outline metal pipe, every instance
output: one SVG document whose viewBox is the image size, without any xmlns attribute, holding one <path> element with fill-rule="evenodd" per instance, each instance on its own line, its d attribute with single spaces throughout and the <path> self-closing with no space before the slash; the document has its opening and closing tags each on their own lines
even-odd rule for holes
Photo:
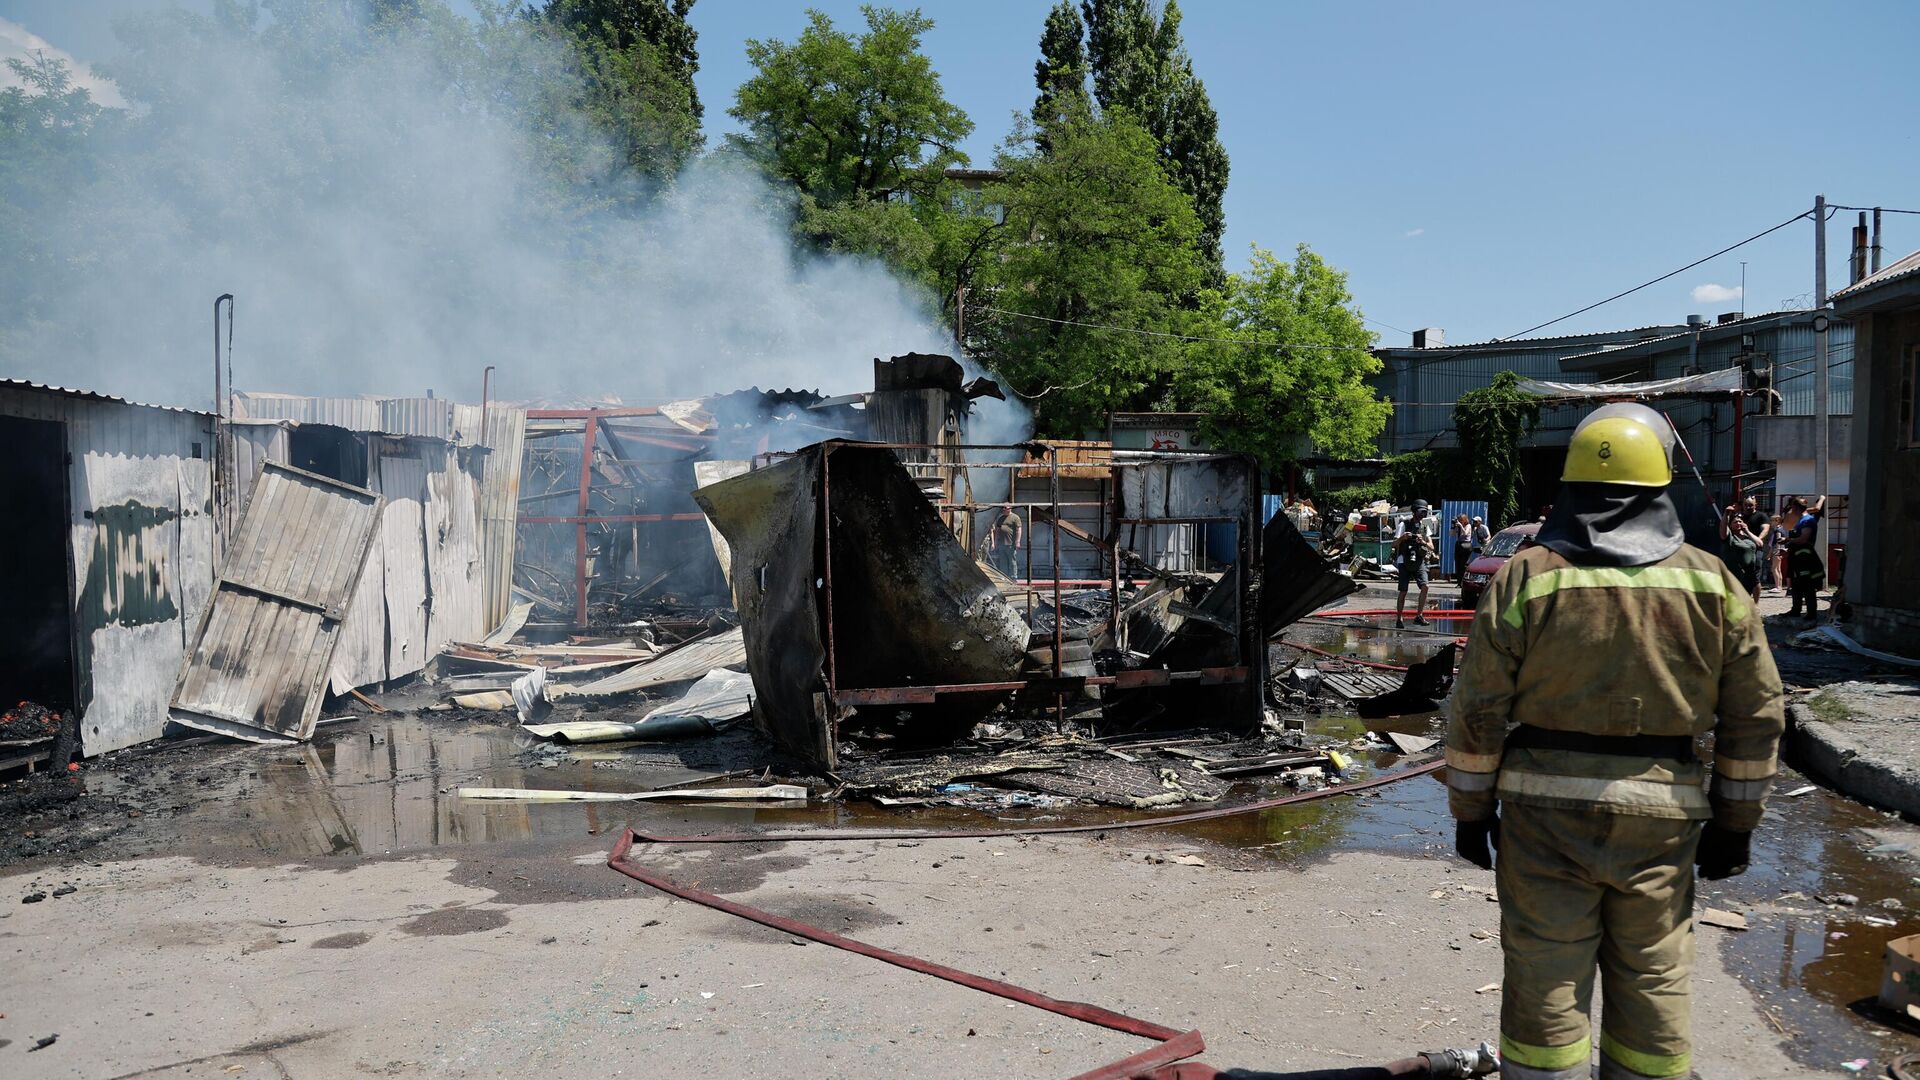
<svg viewBox="0 0 1920 1080">
<path fill-rule="evenodd" d="M 583 628 L 588 624 L 587 522 L 589 516 L 595 436 L 598 421 L 597 417 L 590 416 L 586 419 L 583 431 L 582 456 L 577 516 L 580 520 L 576 526 L 576 624 Z"/>
<path fill-rule="evenodd" d="M 495 365 L 488 365 L 483 368 L 482 415 L 483 439 L 488 406 L 490 402 L 490 378 L 495 369 Z"/>
<path fill-rule="evenodd" d="M 230 363 L 234 294 L 222 293 L 213 303 L 214 374 L 215 378 L 214 397 L 215 411 L 214 415 L 212 456 L 213 480 L 216 506 L 231 508 L 234 503 L 227 474 L 230 469 L 230 455 L 225 450 L 224 444 L 227 432 L 225 388 L 222 381 L 222 358 L 219 317 L 222 301 L 228 305 L 228 362 Z M 216 540 L 224 532 L 222 519 L 225 514 L 215 513 Z"/>
</svg>

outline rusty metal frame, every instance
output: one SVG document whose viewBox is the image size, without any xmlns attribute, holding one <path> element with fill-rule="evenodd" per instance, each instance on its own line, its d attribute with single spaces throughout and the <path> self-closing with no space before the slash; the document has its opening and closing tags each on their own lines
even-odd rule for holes
<svg viewBox="0 0 1920 1080">
<path fill-rule="evenodd" d="M 516 525 L 573 525 L 575 529 L 575 625 L 585 627 L 588 623 L 589 576 L 587 570 L 587 539 L 589 526 L 604 525 L 705 522 L 705 516 L 698 513 L 618 515 L 595 515 L 591 511 L 597 437 L 604 435 L 613 460 L 606 464 L 627 469 L 655 463 L 630 461 L 621 452 L 621 440 L 632 439 L 643 444 L 690 453 L 699 451 L 709 441 L 706 436 L 689 433 L 683 436 L 620 435 L 602 425 L 609 419 L 662 415 L 658 407 L 615 407 L 575 409 L 528 409 L 527 419 L 579 421 L 582 426 L 582 450 L 578 491 L 553 493 L 553 497 L 571 494 L 577 499 L 575 515 L 516 515 Z"/>
<path fill-rule="evenodd" d="M 1067 697 L 1090 685 L 1134 689 L 1180 685 L 1208 686 L 1241 685 L 1253 678 L 1254 665 L 1242 654 L 1239 664 L 1188 671 L 1140 670 L 1105 676 L 1066 676 L 1064 670 L 1063 587 L 1070 583 L 1061 576 L 1062 506 L 1099 505 L 1110 535 L 1108 541 L 1093 541 L 1095 548 L 1104 548 L 1111 568 L 1110 577 L 1084 583 L 1108 587 L 1113 603 L 1113 620 L 1121 618 L 1122 562 L 1115 549 L 1122 525 L 1182 525 L 1231 524 L 1236 526 L 1236 556 L 1249 572 L 1257 555 L 1257 518 L 1220 516 L 1183 518 L 1121 517 L 1116 504 L 1111 518 L 1104 512 L 1118 496 L 1120 471 L 1151 463 L 1151 457 L 1111 463 L 1111 497 L 1096 503 L 1065 503 L 1060 500 L 1059 447 L 1044 442 L 1023 444 L 871 444 L 894 450 L 941 450 L 957 453 L 954 460 L 914 462 L 916 466 L 952 471 L 978 467 L 1039 468 L 1033 461 L 973 464 L 966 460 L 966 451 L 1021 451 L 1032 457 L 1045 450 L 1049 500 L 964 505 L 936 499 L 935 507 L 944 514 L 998 505 L 1029 507 L 1029 526 L 1025 545 L 1028 572 L 1022 583 L 1032 590 L 1051 589 L 1054 617 L 1051 673 L 1003 682 L 964 684 L 844 688 L 839 685 L 833 578 L 834 525 L 831 512 L 821 515 L 822 572 L 820 588 L 825 629 L 825 718 L 836 741 L 839 718 L 856 706 L 929 704 L 947 696 L 1012 692 L 1026 699 L 1052 697 L 1056 722 L 1063 721 Z M 1036 509 L 1045 512 L 1050 523 L 1052 569 L 1049 577 L 1034 577 L 1032 523 Z M 830 506 L 832 447 L 821 456 L 819 484 L 822 506 Z M 1234 610 L 1242 642 L 1248 639 L 1244 586 L 1234 596 Z M 756 466 L 789 454 L 769 453 L 756 456 Z M 1199 453 L 1192 457 L 1215 457 L 1219 454 Z"/>
</svg>

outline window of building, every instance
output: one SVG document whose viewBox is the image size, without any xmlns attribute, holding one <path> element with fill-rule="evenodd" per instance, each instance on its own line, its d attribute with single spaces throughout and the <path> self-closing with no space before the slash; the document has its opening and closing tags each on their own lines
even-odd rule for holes
<svg viewBox="0 0 1920 1080">
<path fill-rule="evenodd" d="M 1912 448 L 1920 447 L 1920 344 L 1909 348 L 1903 371 L 1899 404 L 1899 429 L 1904 447 Z"/>
</svg>

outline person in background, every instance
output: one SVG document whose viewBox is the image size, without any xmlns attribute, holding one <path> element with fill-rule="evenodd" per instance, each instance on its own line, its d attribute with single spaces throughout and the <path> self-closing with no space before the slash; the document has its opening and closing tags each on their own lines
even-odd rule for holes
<svg viewBox="0 0 1920 1080">
<path fill-rule="evenodd" d="M 1750 530 L 1747 520 L 1730 506 L 1725 514 L 1722 559 L 1756 604 L 1759 597 L 1759 575 L 1762 552 L 1760 538 Z"/>
<path fill-rule="evenodd" d="M 1401 524 L 1393 546 L 1393 557 L 1398 569 L 1399 590 L 1396 605 L 1396 628 L 1404 628 L 1403 611 L 1409 586 L 1418 583 L 1418 602 L 1414 621 L 1416 625 L 1427 625 L 1424 613 L 1428 605 L 1429 583 L 1429 560 L 1437 554 L 1429 505 L 1425 500 L 1415 499 L 1411 517 Z"/>
<path fill-rule="evenodd" d="M 1451 527 L 1455 568 L 1455 582 L 1461 581 L 1472 556 L 1474 533 L 1470 516 L 1462 512 L 1454 520 Z"/>
<path fill-rule="evenodd" d="M 1765 583 L 1771 593 L 1776 595 L 1784 593 L 1786 580 L 1783 567 L 1784 551 L 1782 544 L 1785 532 L 1780 514 L 1774 514 L 1768 520 L 1763 535 L 1763 565 L 1765 573 Z"/>
<path fill-rule="evenodd" d="M 990 564 L 1009 578 L 1017 578 L 1018 554 L 1024 531 L 1024 521 L 1012 507 L 1005 507 L 989 531 L 987 544 Z"/>
<path fill-rule="evenodd" d="M 1471 519 L 1473 532 L 1472 545 L 1472 554 L 1477 556 L 1486 552 L 1491 541 L 1491 532 L 1481 516 L 1475 516 Z"/>
<path fill-rule="evenodd" d="M 1789 617 L 1800 617 L 1804 600 L 1806 621 L 1810 627 L 1817 623 L 1817 594 L 1824 584 L 1825 570 L 1821 563 L 1817 545 L 1819 525 L 1824 515 L 1825 495 L 1810 505 L 1803 497 L 1794 496 L 1787 502 L 1782 519 L 1793 522 L 1785 539 L 1786 563 L 1791 602 Z"/>
<path fill-rule="evenodd" d="M 1757 538 L 1762 538 L 1769 521 L 1768 515 L 1759 510 L 1757 499 L 1752 496 L 1748 496 L 1743 499 L 1741 516 L 1747 523 L 1750 534 Z"/>
</svg>

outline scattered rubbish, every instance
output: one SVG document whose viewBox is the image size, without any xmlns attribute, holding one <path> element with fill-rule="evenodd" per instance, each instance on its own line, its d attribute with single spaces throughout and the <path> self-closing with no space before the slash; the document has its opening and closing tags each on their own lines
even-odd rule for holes
<svg viewBox="0 0 1920 1080">
<path fill-rule="evenodd" d="M 1175 864 L 1189 866 L 1204 867 L 1208 865 L 1204 858 L 1189 854 L 1179 854 L 1172 857 L 1170 861 Z"/>
<path fill-rule="evenodd" d="M 47 899 L 47 894 L 42 891 L 34 891 L 28 893 L 23 896 L 21 902 L 24 904 L 32 904 L 41 902 Z"/>
<path fill-rule="evenodd" d="M 456 794 L 462 798 L 554 802 L 595 801 L 634 801 L 666 799 L 725 800 L 805 800 L 809 795 L 805 785 L 777 784 L 763 787 L 746 788 L 672 789 L 626 793 L 540 789 L 465 787 L 458 788 Z"/>
<path fill-rule="evenodd" d="M 1815 899 L 1822 903 L 1835 906 L 1856 906 L 1859 902 L 1859 897 L 1853 894 L 1841 892 L 1843 893 L 1817 894 Z"/>
<path fill-rule="evenodd" d="M 1861 1072 L 1871 1065 L 1870 1060 L 1865 1058 L 1857 1058 L 1850 1060 L 1841 1062 L 1841 1067 L 1847 1071 L 1856 1073 Z"/>
<path fill-rule="evenodd" d="M 1817 785 L 1808 784 L 1794 789 L 1785 793 L 1786 797 L 1801 797 L 1819 790 Z"/>
<path fill-rule="evenodd" d="M 1452 687 L 1458 647 L 1450 642 L 1430 657 L 1410 666 L 1401 684 L 1390 692 L 1355 702 L 1356 710 L 1363 719 L 1378 719 L 1384 717 L 1434 711 Z"/>
<path fill-rule="evenodd" d="M 510 691 L 514 706 L 520 717 L 521 725 L 526 726 L 538 722 L 551 712 L 552 707 L 546 696 L 547 670 L 542 667 L 538 667 L 513 682 Z"/>
<path fill-rule="evenodd" d="M 34 1045 L 26 1052 L 33 1052 L 41 1050 L 51 1046 L 55 1044 L 59 1037 L 58 1033 L 53 1033 L 48 1036 L 36 1039 Z"/>
<path fill-rule="evenodd" d="M 1398 732 L 1384 732 L 1384 736 L 1398 752 L 1404 755 L 1416 755 L 1424 752 L 1437 745 L 1438 740 L 1431 738 L 1406 734 Z"/>
<path fill-rule="evenodd" d="M 1920 659 L 1909 658 L 1865 647 L 1837 627 L 1829 624 L 1810 632 L 1822 635 L 1855 654 L 1889 664 L 1907 667 L 1920 667 Z"/>
<path fill-rule="evenodd" d="M 1094 832 L 1098 833 L 1174 825 L 1262 812 L 1274 808 L 1336 796 L 1353 795 L 1410 778 L 1433 773 L 1443 767 L 1444 760 L 1436 760 L 1353 783 L 1244 804 L 1141 819 L 1094 824 L 1031 827 L 1014 829 L 942 830 L 887 829 L 875 830 L 816 830 L 781 832 L 745 832 L 682 836 L 634 833 L 636 839 L 651 843 L 745 843 L 874 840 L 1010 838 Z"/>
<path fill-rule="evenodd" d="M 1730 930 L 1743 931 L 1750 929 L 1748 918 L 1741 914 L 1720 909 L 1706 908 L 1696 920 L 1701 924 Z"/>
<path fill-rule="evenodd" d="M 1497 982 L 1486 984 L 1476 989 L 1473 993 L 1480 994 L 1499 992 L 1501 988 L 1501 984 Z"/>
<path fill-rule="evenodd" d="M 1878 999 L 1881 1006 L 1899 1015 L 1908 1015 L 1911 1008 L 1920 1007 L 1920 935 L 1909 935 L 1886 942 L 1883 966 L 1883 978 Z"/>
</svg>

